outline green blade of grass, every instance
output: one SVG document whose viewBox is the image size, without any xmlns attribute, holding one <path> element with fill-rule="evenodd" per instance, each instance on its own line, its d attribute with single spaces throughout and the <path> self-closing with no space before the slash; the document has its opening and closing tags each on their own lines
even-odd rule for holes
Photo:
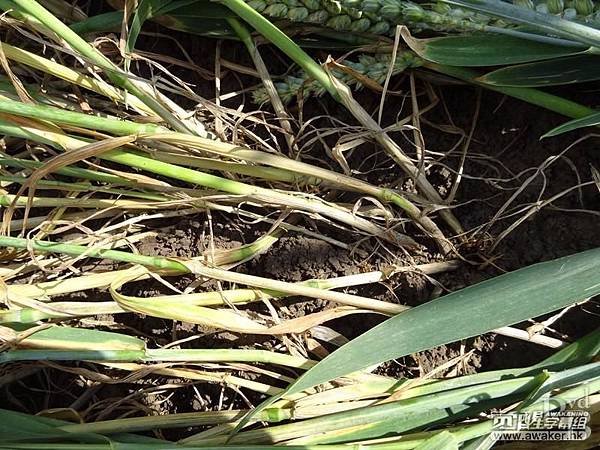
<svg viewBox="0 0 600 450">
<path fill-rule="evenodd" d="M 71 433 L 94 433 L 113 434 L 119 432 L 128 432 L 175 428 L 197 426 L 215 425 L 234 422 L 244 416 L 247 411 L 243 410 L 223 410 L 219 411 L 206 411 L 187 413 L 179 413 L 157 416 L 134 417 L 79 424 L 70 424 L 59 427 L 64 431 Z M 256 420 L 271 422 L 277 422 L 290 419 L 291 411 L 276 408 L 266 411 L 258 416 Z"/>
<path fill-rule="evenodd" d="M 117 431 L 109 436 L 102 435 L 86 429 L 89 425 L 93 429 L 95 424 L 78 424 L 37 415 L 30 415 L 0 408 L 0 433 L 2 437 L 0 449 L 73 450 L 162 450 L 182 448 L 176 444 L 160 439 Z M 294 446 L 286 447 L 287 450 L 348 450 L 346 446 L 334 445 L 315 448 L 314 446 Z M 239 446 L 237 450 L 258 450 L 272 448 L 269 446 Z M 186 446 L 185 448 L 191 450 L 217 450 L 213 447 L 199 446 Z M 215 414 L 226 413 L 230 411 L 220 411 Z M 276 415 L 278 411 L 273 411 L 270 415 Z M 159 419 L 165 416 L 160 416 L 153 419 Z"/>
<path fill-rule="evenodd" d="M 269 428 L 243 432 L 229 438 L 229 443 L 266 443 L 281 442 L 304 436 L 311 436 L 330 431 L 352 427 L 356 427 L 357 434 L 370 438 L 381 437 L 377 425 L 384 422 L 396 421 L 398 431 L 404 431 L 403 422 L 406 421 L 412 425 L 412 419 L 411 414 L 423 413 L 437 409 L 442 409 L 464 404 L 474 405 L 479 402 L 484 402 L 489 399 L 519 394 L 523 396 L 538 384 L 534 382 L 534 377 L 523 377 L 518 379 L 503 381 L 461 389 L 451 390 L 412 399 L 401 400 L 329 415 L 300 422 L 274 426 Z M 202 442 L 211 445 L 224 444 L 228 436 L 211 439 L 206 439 Z M 374 433 L 362 433 L 366 429 L 371 429 Z M 439 420 L 436 416 L 432 415 L 433 420 Z M 391 431 L 386 427 L 385 432 Z"/>
<path fill-rule="evenodd" d="M 123 11 L 111 11 L 90 17 L 84 20 L 70 24 L 71 30 L 81 36 L 93 33 L 99 32 L 118 31 L 122 25 L 123 17 Z"/>
<path fill-rule="evenodd" d="M 411 415 L 467 403 L 473 405 L 506 396 L 512 397 L 505 399 L 506 404 L 512 403 L 516 394 L 526 399 L 528 393 L 538 390 L 540 375 L 546 376 L 541 372 L 538 376 L 499 381 L 470 388 L 447 390 L 434 395 L 425 395 L 410 399 L 403 399 L 391 402 L 308 420 L 295 424 L 280 425 L 261 430 L 248 431 L 232 437 L 230 443 L 243 442 L 254 443 L 265 442 L 315 443 L 320 441 L 319 436 L 329 431 L 342 430 L 346 427 L 350 428 L 349 432 L 340 439 L 334 434 L 331 441 L 324 440 L 323 442 L 352 442 L 356 439 L 360 440 L 380 437 L 392 433 L 402 434 L 404 421 L 412 422 Z M 555 397 L 536 402 L 525 409 L 548 411 L 564 405 L 567 399 L 574 399 L 593 394 L 599 387 L 600 363 L 593 363 L 551 374 L 548 379 L 553 381 L 546 386 L 547 390 L 577 385 L 576 391 L 561 398 Z M 396 431 L 385 427 L 385 423 L 393 419 L 396 416 Z M 215 443 L 224 442 L 225 437 L 213 440 L 209 438 L 206 443 Z M 306 440 L 294 439 L 299 436 L 306 436 Z M 379 429 L 378 425 L 384 425 L 383 429 Z M 459 398 L 470 400 L 463 401 Z"/>
<path fill-rule="evenodd" d="M 584 117 L 567 122 L 551 130 L 542 136 L 542 139 L 556 136 L 582 128 L 600 125 L 600 112 L 596 112 Z"/>
<path fill-rule="evenodd" d="M 467 66 L 477 67 L 523 63 L 574 55 L 583 51 L 582 49 L 576 49 L 541 43 L 513 37 L 491 34 L 487 35 L 483 34 L 457 36 L 439 37 L 424 39 L 414 38 L 407 34 L 402 34 L 410 48 L 422 58 L 440 64 L 455 66 Z"/>
<path fill-rule="evenodd" d="M 183 32 L 212 38 L 219 39 L 237 40 L 237 37 L 225 19 L 211 18 L 198 18 L 192 21 L 189 20 L 189 17 L 182 17 L 176 14 L 169 14 L 157 17 L 152 20 L 168 28 Z"/>
<path fill-rule="evenodd" d="M 218 3 L 194 0 L 182 0 L 178 1 L 172 1 L 166 6 L 160 9 L 154 17 L 167 15 L 175 17 L 180 16 L 184 22 L 191 23 L 199 19 L 227 19 L 237 17 L 229 9 Z"/>
<path fill-rule="evenodd" d="M 563 391 L 549 398 L 533 404 L 522 409 L 521 412 L 531 412 L 535 411 L 546 412 L 556 410 L 563 410 L 576 404 L 580 399 L 588 397 L 594 394 L 600 390 L 600 378 L 596 377 L 589 380 L 574 387 Z M 489 434 L 493 429 L 493 420 L 489 420 L 457 430 L 456 434 L 461 440 L 466 441 L 478 437 L 483 437 Z M 474 450 L 480 448 L 477 445 L 465 447 L 469 450 Z"/>
<path fill-rule="evenodd" d="M 329 432 L 321 432 L 310 434 L 288 442 L 294 444 L 319 444 L 350 443 L 358 441 L 364 441 L 380 437 L 408 433 L 412 430 L 435 427 L 445 423 L 459 421 L 466 418 L 475 416 L 490 409 L 499 408 L 508 403 L 516 402 L 523 397 L 522 392 L 494 398 L 481 398 L 473 402 L 465 402 L 443 408 L 428 408 L 423 403 L 423 411 L 403 414 L 399 417 L 391 415 L 377 422 L 373 422 L 363 426 L 356 426 L 349 420 L 347 426 L 343 424 L 339 428 Z M 425 400 L 425 398 L 414 398 L 415 404 Z"/>
<path fill-rule="evenodd" d="M 392 318 L 365 333 L 328 356 L 288 388 L 287 395 L 298 392 L 369 366 L 437 346 L 484 333 L 492 329 L 509 325 L 556 310 L 600 293 L 600 248 L 527 267 L 474 285 L 419 306 Z"/>
<path fill-rule="evenodd" d="M 226 17 L 228 16 L 235 17 L 230 11 L 219 5 L 210 4 L 213 7 L 217 7 L 226 14 L 212 13 L 208 12 L 203 15 L 208 17 L 199 16 L 191 17 L 185 13 L 185 8 L 168 13 L 164 9 L 160 11 L 150 19 L 168 28 L 188 33 L 218 38 L 224 38 L 235 39 L 235 36 L 225 20 L 219 17 L 219 15 Z M 70 27 L 76 34 L 84 35 L 101 32 L 115 32 L 120 30 L 123 18 L 123 11 L 113 11 L 90 17 L 85 20 L 71 24 Z"/>
<path fill-rule="evenodd" d="M 135 353 L 144 351 L 145 345 L 143 341 L 134 337 L 121 334 L 91 329 L 51 326 L 47 328 L 37 330 L 32 334 L 22 339 L 19 343 L 27 346 L 44 347 L 69 351 L 86 350 L 92 348 L 96 351 L 110 350 L 131 352 Z M 24 327 L 15 327 L 21 329 Z"/>
<path fill-rule="evenodd" d="M 565 58 L 506 67 L 487 73 L 477 80 L 483 83 L 499 86 L 530 87 L 539 87 L 572 84 L 600 80 L 600 57 L 593 55 L 580 55 Z"/>
<path fill-rule="evenodd" d="M 137 4 L 133 18 L 130 26 L 126 44 L 126 52 L 132 52 L 143 25 L 145 21 L 154 17 L 173 11 L 181 10 L 190 4 L 196 3 L 196 0 L 180 0 L 176 1 L 170 0 L 140 0 Z M 212 10 L 217 9 L 227 13 L 228 11 L 219 5 L 203 2 L 206 10 Z"/>
<path fill-rule="evenodd" d="M 66 432 L 57 427 L 63 421 L 56 421 L 42 417 L 28 415 L 21 413 L 0 409 L 0 432 L 2 436 L 2 441 L 0 444 L 0 448 L 19 448 L 21 443 L 23 448 L 28 448 L 25 446 L 32 446 L 29 448 L 50 448 L 52 444 L 57 450 L 64 443 L 74 442 L 85 443 L 95 445 L 103 445 L 103 443 L 108 443 L 112 444 L 112 440 L 97 434 L 90 433 L 72 434 Z"/>
<path fill-rule="evenodd" d="M 540 401 L 544 398 L 550 398 L 552 392 L 557 391 L 563 388 L 587 381 L 591 379 L 600 377 L 600 363 L 592 363 L 573 368 L 564 372 L 552 373 L 544 372 L 542 382 L 535 390 L 531 392 L 525 400 L 519 405 L 518 409 L 523 409 Z"/>
<path fill-rule="evenodd" d="M 437 72 L 457 78 L 494 91 L 513 97 L 558 113 L 565 116 L 578 119 L 596 113 L 594 109 L 588 107 L 561 97 L 537 89 L 522 87 L 498 86 L 483 83 L 479 81 L 481 74 L 471 69 L 464 67 L 459 67 L 426 62 L 424 66 Z"/>
<path fill-rule="evenodd" d="M 582 364 L 587 363 L 600 353 L 600 328 L 599 328 L 590 333 L 560 350 L 536 365 L 536 367 L 541 367 L 552 368 L 557 366 L 561 366 L 565 364 Z"/>
<path fill-rule="evenodd" d="M 126 51 L 129 53 L 133 51 L 135 44 L 140 33 L 142 26 L 146 20 L 154 16 L 159 10 L 172 2 L 172 0 L 139 0 L 137 4 L 131 24 L 129 28 L 129 32 L 126 43 Z M 126 60 L 126 64 L 128 64 L 130 60 Z"/>
</svg>

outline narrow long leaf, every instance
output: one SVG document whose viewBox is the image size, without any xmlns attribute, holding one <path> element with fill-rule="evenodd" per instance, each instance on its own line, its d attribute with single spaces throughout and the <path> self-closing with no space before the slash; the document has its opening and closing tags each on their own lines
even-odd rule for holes
<svg viewBox="0 0 600 450">
<path fill-rule="evenodd" d="M 578 119 L 573 120 L 565 123 L 551 130 L 542 136 L 541 138 L 553 137 L 562 134 L 573 131 L 578 129 L 587 127 L 600 125 L 600 112 L 598 112 L 588 116 Z"/>
<path fill-rule="evenodd" d="M 111 11 L 109 12 L 93 16 L 79 22 L 76 22 L 70 25 L 71 30 L 80 35 L 84 35 L 97 32 L 118 31 L 122 23 L 123 17 L 122 11 Z"/>
<path fill-rule="evenodd" d="M 484 333 L 495 328 L 509 325 L 559 309 L 579 300 L 600 294 L 600 248 L 584 252 L 531 266 L 497 277 L 452 293 L 396 316 L 370 330 L 331 354 L 302 376 L 287 390 L 287 394 L 299 392 L 314 386 L 379 363 L 437 346 Z"/>
<path fill-rule="evenodd" d="M 445 65 L 441 65 L 427 62 L 424 66 L 441 73 L 499 92 L 558 113 L 571 118 L 581 118 L 596 112 L 590 108 L 558 96 L 553 95 L 547 92 L 530 88 L 522 87 L 513 87 L 497 86 L 481 83 L 478 78 L 482 75 L 468 68 Z"/>
<path fill-rule="evenodd" d="M 353 427 L 356 433 L 363 438 L 375 438 L 384 436 L 368 433 L 371 431 L 376 433 L 380 431 L 387 434 L 391 431 L 388 427 L 391 421 L 395 420 L 397 426 L 395 433 L 405 431 L 404 424 L 405 420 L 411 426 L 415 426 L 415 419 L 412 414 L 426 414 L 437 409 L 453 408 L 462 405 L 468 405 L 474 408 L 479 404 L 485 403 L 487 408 L 490 399 L 497 399 L 503 397 L 510 397 L 510 401 L 514 401 L 514 395 L 526 396 L 537 384 L 534 377 L 523 377 L 512 380 L 505 380 L 483 385 L 478 385 L 460 389 L 456 389 L 409 399 L 402 399 L 397 401 L 336 413 L 299 422 L 279 425 L 264 429 L 253 430 L 244 432 L 230 438 L 229 443 L 263 443 L 280 442 L 305 436 L 309 437 L 335 430 L 341 430 Z M 227 436 L 204 440 L 204 444 L 223 444 Z M 434 422 L 442 418 L 432 413 L 430 417 Z M 384 425 L 381 430 L 377 429 L 380 422 Z M 362 431 L 368 432 L 363 435 Z"/>
<path fill-rule="evenodd" d="M 600 353 L 600 328 L 599 328 L 563 348 L 536 365 L 536 367 L 552 368 L 557 366 L 561 366 L 565 364 L 582 364 L 587 363 Z"/>
<path fill-rule="evenodd" d="M 131 25 L 127 42 L 127 49 L 130 53 L 133 49 L 142 27 L 146 20 L 155 18 L 167 13 L 181 11 L 182 14 L 191 13 L 186 8 L 190 6 L 199 6 L 204 13 L 200 18 L 216 18 L 220 17 L 224 14 L 228 13 L 227 9 L 209 2 L 199 2 L 196 0 L 139 0 Z"/>
<path fill-rule="evenodd" d="M 513 66 L 499 69 L 482 76 L 477 80 L 484 83 L 499 86 L 532 87 L 539 87 L 572 84 L 600 80 L 600 57 L 593 55 L 578 55 L 570 57 Z"/>
<path fill-rule="evenodd" d="M 179 17 L 186 22 L 191 23 L 197 19 L 221 19 L 234 18 L 237 16 L 227 8 L 217 3 L 204 1 L 192 0 L 182 0 L 178 1 L 174 1 L 157 11 L 156 16 L 160 15 L 162 16 L 166 15 Z"/>
<path fill-rule="evenodd" d="M 24 339 L 18 341 L 19 345 L 26 347 L 47 348 L 74 351 L 92 349 L 96 351 L 113 350 L 124 350 L 136 352 L 142 352 L 146 349 L 143 341 L 135 337 L 117 333 L 108 332 L 92 329 L 53 326 L 35 332 Z M 7 337 L 8 326 L 0 329 L 0 336 Z"/>
<path fill-rule="evenodd" d="M 172 0 L 140 0 L 134 14 L 126 44 L 126 48 L 127 52 L 132 52 L 144 22 L 155 15 L 157 11 L 171 3 L 172 3 Z"/>
<path fill-rule="evenodd" d="M 396 417 L 392 414 L 380 421 L 374 421 L 366 425 L 355 426 L 352 420 L 348 420 L 348 426 L 329 432 L 318 432 L 288 442 L 296 444 L 319 444 L 348 443 L 367 440 L 383 436 L 439 426 L 448 422 L 455 422 L 465 418 L 477 416 L 479 413 L 517 401 L 524 394 L 515 394 L 491 399 L 483 399 L 479 401 L 462 403 L 442 408 L 430 408 L 424 407 L 422 411 L 404 414 L 400 417 Z M 420 397 L 413 400 L 416 404 L 427 397 Z"/>
<path fill-rule="evenodd" d="M 549 398 L 552 391 L 574 385 L 581 382 L 585 382 L 600 377 L 600 363 L 591 363 L 567 371 L 550 374 L 544 372 L 545 378 L 541 385 L 535 390 L 531 392 L 529 396 L 523 401 L 519 408 L 527 407 L 539 401 L 543 398 Z"/>
<path fill-rule="evenodd" d="M 514 64 L 544 60 L 577 54 L 581 53 L 581 49 L 571 48 L 543 43 L 507 36 L 491 34 L 480 34 L 419 39 L 412 37 L 405 30 L 402 35 L 410 48 L 423 58 L 433 62 L 455 66 L 467 66 L 476 67 Z"/>
</svg>

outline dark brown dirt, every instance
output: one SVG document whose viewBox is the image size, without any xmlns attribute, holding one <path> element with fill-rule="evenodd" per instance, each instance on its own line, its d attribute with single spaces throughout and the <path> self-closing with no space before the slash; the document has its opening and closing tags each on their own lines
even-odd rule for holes
<svg viewBox="0 0 600 450">
<path fill-rule="evenodd" d="M 561 116 L 487 91 L 482 96 L 481 110 L 465 166 L 465 177 L 457 194 L 455 213 L 467 230 L 474 230 L 488 222 L 520 185 L 547 159 L 560 153 L 581 133 L 540 141 L 539 136 L 564 120 Z M 590 186 L 570 193 L 532 216 L 510 234 L 491 252 L 487 238 L 497 236 L 523 214 L 498 222 L 483 234 L 475 234 L 472 244 L 461 249 L 463 256 L 468 260 L 460 270 L 435 277 L 446 290 L 456 290 L 503 272 L 599 246 L 598 216 L 582 210 L 600 211 L 600 199 L 597 187 Z M 293 282 L 308 279 L 340 276 L 385 268 L 392 256 L 371 241 L 351 253 L 315 238 L 289 232 L 264 254 L 239 267 L 239 271 Z M 521 366 L 537 362 L 552 352 L 536 345 L 493 335 L 486 336 L 440 347 L 384 364 L 377 372 L 397 377 L 424 374 L 450 359 L 472 350 L 474 355 L 454 370 L 454 374 Z M 206 383 L 189 386 L 178 380 L 168 380 L 157 377 L 138 382 L 103 386 L 78 408 L 82 411 L 95 402 L 133 395 L 122 407 L 135 409 L 162 400 L 158 410 L 162 412 L 181 412 L 246 406 L 242 396 L 230 389 Z M 152 347 L 195 335 L 201 336 L 183 345 L 196 348 L 259 347 L 268 349 L 280 344 L 280 340 L 270 337 L 243 336 L 155 318 L 129 314 L 106 319 L 146 338 Z M 87 389 L 71 375 L 52 368 L 23 379 L 20 386 L 3 389 L 6 407 L 33 412 L 48 408 L 67 407 Z M 535 179 L 516 200 L 513 206 L 535 202 L 545 182 L 544 199 L 577 184 L 577 172 L 583 181 L 590 181 L 590 166 L 600 167 L 596 137 L 579 143 L 541 176 Z M 140 244 L 139 251 L 143 254 L 186 257 L 197 256 L 210 246 L 207 216 L 200 215 L 154 223 L 161 235 Z M 396 277 L 388 283 L 347 289 L 347 292 L 403 304 L 417 305 L 430 299 L 435 287 L 423 277 L 411 274 Z M 407 185 L 404 177 L 380 151 L 376 156 L 372 146 L 365 145 L 347 157 L 350 166 L 373 170 L 365 177 L 375 184 L 390 186 Z M 212 224 L 216 248 L 229 248 L 255 240 L 266 230 L 265 226 L 249 225 L 219 213 L 213 213 Z M 571 342 L 597 327 L 600 308 L 596 301 L 574 308 L 553 326 L 556 336 Z M 468 87 L 445 87 L 440 90 L 454 126 L 467 131 L 471 125 L 477 97 L 475 89 Z M 330 322 L 325 325 L 351 340 L 385 319 L 375 314 L 344 317 Z M 331 306 L 322 301 L 291 298 L 275 302 L 281 314 L 291 319 Z M 446 153 L 457 137 L 424 123 L 422 131 L 428 150 Z M 304 108 L 305 117 L 330 112 L 343 122 L 353 122 L 348 113 L 328 99 L 308 100 Z M 426 238 L 419 238 L 427 249 L 416 255 L 395 254 L 396 263 L 421 263 L 439 260 L 436 250 Z M 186 38 L 193 56 L 212 65 L 214 41 Z M 155 280 L 125 286 L 124 294 L 150 296 L 169 291 Z M 182 69 L 174 69 L 175 73 L 196 84 L 197 91 L 207 97 L 212 97 L 213 85 Z M 228 59 L 249 64 L 241 46 L 225 42 L 222 50 Z M 389 111 L 384 115 L 384 126 L 393 123 L 401 107 L 401 99 L 393 96 L 388 102 Z M 424 116 L 428 122 L 448 126 L 451 120 L 440 106 Z M 169 382 L 182 385 L 179 389 L 151 396 L 139 390 Z M 430 174 L 442 192 L 448 191 L 448 173 L 437 166 Z M 315 145 L 304 157 L 313 162 L 316 157 L 336 166 L 323 147 Z M 366 109 L 376 106 L 378 97 L 363 91 L 357 96 Z M 353 243 L 357 237 L 328 229 L 328 234 L 344 242 Z M 184 276 L 168 280 L 182 290 L 194 280 Z M 457 151 L 443 159 L 445 164 L 455 168 L 461 154 Z M 263 396 L 244 391 L 249 402 L 256 404 Z M 224 79 L 224 86 L 235 86 L 241 79 L 232 77 Z M 394 136 L 407 147 L 412 134 Z M 165 44 L 154 43 L 146 49 L 161 52 Z M 98 419 L 99 411 L 91 410 L 85 420 Z M 32 395 L 32 386 L 44 391 L 43 395 Z M 107 417 L 115 417 L 123 413 L 123 408 L 110 413 Z M 258 311 L 265 312 L 264 305 L 252 305 Z M 215 288 L 209 282 L 203 289 Z"/>
</svg>

